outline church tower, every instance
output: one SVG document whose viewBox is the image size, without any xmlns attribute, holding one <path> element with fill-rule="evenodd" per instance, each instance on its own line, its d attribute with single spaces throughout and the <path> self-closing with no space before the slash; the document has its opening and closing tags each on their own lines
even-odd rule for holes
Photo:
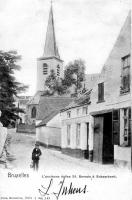
<svg viewBox="0 0 132 200">
<path fill-rule="evenodd" d="M 52 3 L 51 6 L 50 10 L 48 23 L 46 36 L 44 50 L 43 56 L 37 59 L 37 91 L 43 91 L 46 89 L 45 84 L 45 83 L 47 76 L 49 76 L 51 70 L 54 70 L 55 73 L 58 78 L 62 77 L 63 75 L 63 60 L 60 59 L 60 55 L 59 54 L 57 45 L 56 41 L 55 32 L 54 23 L 53 12 Z"/>
</svg>

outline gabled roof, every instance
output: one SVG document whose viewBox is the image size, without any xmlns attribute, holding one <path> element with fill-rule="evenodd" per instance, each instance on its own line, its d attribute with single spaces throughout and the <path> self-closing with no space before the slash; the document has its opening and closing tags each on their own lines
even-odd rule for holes
<svg viewBox="0 0 132 200">
<path fill-rule="evenodd" d="M 45 126 L 52 118 L 56 116 L 59 112 L 60 111 L 57 110 L 49 112 L 49 114 L 35 127 Z"/>
<path fill-rule="evenodd" d="M 73 99 L 69 97 L 49 97 L 41 96 L 40 99 L 38 107 L 37 118 L 37 120 L 43 120 L 47 118 L 47 119 L 51 119 L 52 117 L 52 115 L 59 113 L 61 109 L 65 108 Z M 51 118 L 50 116 L 51 114 Z M 47 124 L 47 121 L 46 122 Z"/>
<path fill-rule="evenodd" d="M 51 6 L 49 16 L 48 25 L 47 30 L 45 43 L 44 52 L 43 56 L 46 57 L 51 57 L 56 56 L 54 57 L 60 58 L 57 45 L 56 42 L 55 32 L 54 23 L 53 13 L 52 4 Z"/>
</svg>

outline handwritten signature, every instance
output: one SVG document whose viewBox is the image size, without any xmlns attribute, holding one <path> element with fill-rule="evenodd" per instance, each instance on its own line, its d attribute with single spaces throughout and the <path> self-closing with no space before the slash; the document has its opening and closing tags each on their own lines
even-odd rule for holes
<svg viewBox="0 0 132 200">
<path fill-rule="evenodd" d="M 54 190 L 53 192 L 53 180 L 51 177 L 48 187 L 44 187 L 44 185 L 41 185 L 41 189 L 38 189 L 40 195 L 43 197 L 51 195 L 54 195 L 57 200 L 58 200 L 61 195 L 67 195 L 82 194 L 86 194 L 88 192 L 87 189 L 87 185 L 83 185 L 85 186 L 81 188 L 82 187 L 74 187 L 72 182 L 70 182 L 69 186 L 65 186 L 65 178 L 61 179 L 63 180 L 59 182 L 58 185 L 56 193 Z"/>
</svg>

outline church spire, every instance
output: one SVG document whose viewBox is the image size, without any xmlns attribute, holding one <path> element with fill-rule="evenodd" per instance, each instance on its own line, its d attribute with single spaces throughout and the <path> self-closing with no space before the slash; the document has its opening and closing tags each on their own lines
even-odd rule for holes
<svg viewBox="0 0 132 200">
<path fill-rule="evenodd" d="M 43 56 L 45 57 L 49 57 L 54 56 L 60 58 L 56 42 L 55 32 L 54 25 L 53 10 L 52 6 L 52 2 L 51 1 L 51 6 L 49 16 L 48 25 L 47 30 L 45 43 L 44 52 Z"/>
</svg>

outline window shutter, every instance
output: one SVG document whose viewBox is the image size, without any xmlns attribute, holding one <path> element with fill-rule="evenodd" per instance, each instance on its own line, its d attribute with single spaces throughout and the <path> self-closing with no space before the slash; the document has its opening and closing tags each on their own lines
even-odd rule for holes
<svg viewBox="0 0 132 200">
<path fill-rule="evenodd" d="M 112 115 L 113 123 L 113 144 L 118 145 L 120 144 L 120 113 L 119 109 L 117 110 L 113 110 L 113 115 L 112 113 L 113 117 Z"/>
<path fill-rule="evenodd" d="M 104 83 L 99 83 L 98 86 L 98 101 L 103 101 L 104 99 Z"/>
<path fill-rule="evenodd" d="M 132 132 L 131 127 L 131 122 L 132 124 L 131 119 L 131 108 L 129 106 L 128 110 L 129 108 L 128 113 L 129 122 L 128 129 L 128 146 L 132 145 L 131 144 L 131 130 Z"/>
</svg>

